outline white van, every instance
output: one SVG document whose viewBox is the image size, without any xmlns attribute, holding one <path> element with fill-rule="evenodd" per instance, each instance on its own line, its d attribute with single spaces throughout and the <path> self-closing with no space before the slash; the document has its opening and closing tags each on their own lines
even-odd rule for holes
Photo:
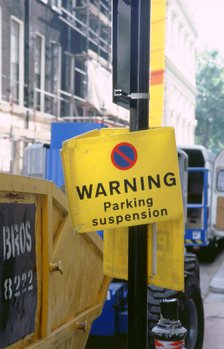
<svg viewBox="0 0 224 349">
<path fill-rule="evenodd" d="M 220 151 L 220 152 L 217 156 L 214 163 L 213 187 L 212 207 L 211 222 L 211 229 L 214 235 L 218 238 L 224 238 L 224 149 Z"/>
</svg>

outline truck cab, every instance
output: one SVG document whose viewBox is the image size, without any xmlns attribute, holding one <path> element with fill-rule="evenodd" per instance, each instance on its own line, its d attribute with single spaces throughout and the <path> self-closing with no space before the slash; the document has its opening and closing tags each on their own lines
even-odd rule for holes
<svg viewBox="0 0 224 349">
<path fill-rule="evenodd" d="M 182 147 L 182 150 L 188 154 L 188 189 L 187 210 L 187 214 L 185 234 L 185 245 L 190 247 L 196 251 L 202 248 L 210 245 L 213 241 L 213 235 L 210 228 L 211 221 L 212 201 L 212 187 L 213 179 L 214 155 L 201 145 L 194 145 L 190 147 Z"/>
</svg>

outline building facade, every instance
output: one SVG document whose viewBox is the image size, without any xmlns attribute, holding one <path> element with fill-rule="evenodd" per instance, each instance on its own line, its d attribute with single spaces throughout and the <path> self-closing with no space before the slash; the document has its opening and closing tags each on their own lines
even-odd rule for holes
<svg viewBox="0 0 224 349">
<path fill-rule="evenodd" d="M 100 118 L 110 126 L 128 126 L 130 112 L 112 103 L 111 52 L 111 30 L 112 0 L 0 0 L 0 143 L 0 171 L 20 174 L 22 168 L 24 147 L 31 142 L 50 143 L 50 129 L 52 121 L 83 121 Z M 150 111 L 150 126 L 173 125 L 176 131 L 177 143 L 189 144 L 193 143 L 195 125 L 195 74 L 194 59 L 196 32 L 184 0 L 152 1 L 152 7 L 152 58 L 151 101 L 153 105 Z"/>
<path fill-rule="evenodd" d="M 167 7 L 166 58 L 166 64 L 167 68 L 166 77 L 166 89 L 164 118 L 164 123 L 165 125 L 169 124 L 175 127 L 176 131 L 177 143 L 180 144 L 187 145 L 194 144 L 194 138 L 195 128 L 197 124 L 195 118 L 196 96 L 196 83 L 195 60 L 197 33 L 192 17 L 186 2 L 182 0 L 170 0 Z"/>
<path fill-rule="evenodd" d="M 177 145 L 189 145 L 194 143 L 194 134 L 196 125 L 195 112 L 196 100 L 195 55 L 196 50 L 197 34 L 191 13 L 185 0 L 162 0 L 159 2 L 153 1 L 154 7 L 154 14 L 152 6 L 152 39 L 151 54 L 152 60 L 151 89 L 151 126 L 173 126 L 175 129 Z"/>
<path fill-rule="evenodd" d="M 84 119 L 91 117 L 108 117 L 108 122 L 119 122 L 119 113 L 123 113 L 112 102 L 111 69 L 111 0 L 12 0 L 6 1 L 0 0 L 0 63 L 0 171 L 16 173 L 20 173 L 22 167 L 23 149 L 30 142 L 38 141 L 49 144 L 50 138 L 50 126 L 52 121 Z M 102 93 L 98 92 L 96 86 L 100 82 Z"/>
</svg>

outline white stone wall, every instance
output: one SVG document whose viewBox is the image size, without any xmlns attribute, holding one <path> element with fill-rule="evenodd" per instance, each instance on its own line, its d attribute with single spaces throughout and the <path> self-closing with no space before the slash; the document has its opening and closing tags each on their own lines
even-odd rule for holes
<svg viewBox="0 0 224 349">
<path fill-rule="evenodd" d="M 17 174 L 21 174 L 23 160 L 23 148 L 29 143 L 37 141 L 48 144 L 50 141 L 51 121 L 56 121 L 56 118 L 50 115 L 37 112 L 30 110 L 18 105 L 10 105 L 10 103 L 0 101 L 0 125 L 1 123 L 0 132 L 0 172 L 4 172 Z M 29 111 L 29 119 L 28 128 L 25 128 L 25 120 L 27 111 Z"/>
<path fill-rule="evenodd" d="M 195 76 L 195 51 L 197 35 L 194 25 L 192 16 L 186 4 L 185 0 L 168 0 L 167 5 L 166 45 L 166 50 L 165 54 L 166 58 L 165 87 L 165 100 L 164 121 L 164 125 L 171 125 L 175 127 L 177 143 L 179 145 L 187 145 L 194 144 L 194 133 L 196 125 L 195 112 L 196 97 Z"/>
</svg>

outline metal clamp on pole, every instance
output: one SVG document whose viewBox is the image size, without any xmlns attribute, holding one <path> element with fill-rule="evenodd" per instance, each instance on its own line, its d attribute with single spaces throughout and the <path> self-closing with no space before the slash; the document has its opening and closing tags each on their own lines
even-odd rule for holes
<svg viewBox="0 0 224 349">
<path fill-rule="evenodd" d="M 128 94 L 121 89 L 115 89 L 114 92 L 114 96 L 117 97 L 122 97 L 132 99 L 149 99 L 149 94 L 147 93 L 132 93 Z"/>
<path fill-rule="evenodd" d="M 149 94 L 147 93 L 132 93 L 127 96 L 131 99 L 149 99 Z"/>
</svg>

